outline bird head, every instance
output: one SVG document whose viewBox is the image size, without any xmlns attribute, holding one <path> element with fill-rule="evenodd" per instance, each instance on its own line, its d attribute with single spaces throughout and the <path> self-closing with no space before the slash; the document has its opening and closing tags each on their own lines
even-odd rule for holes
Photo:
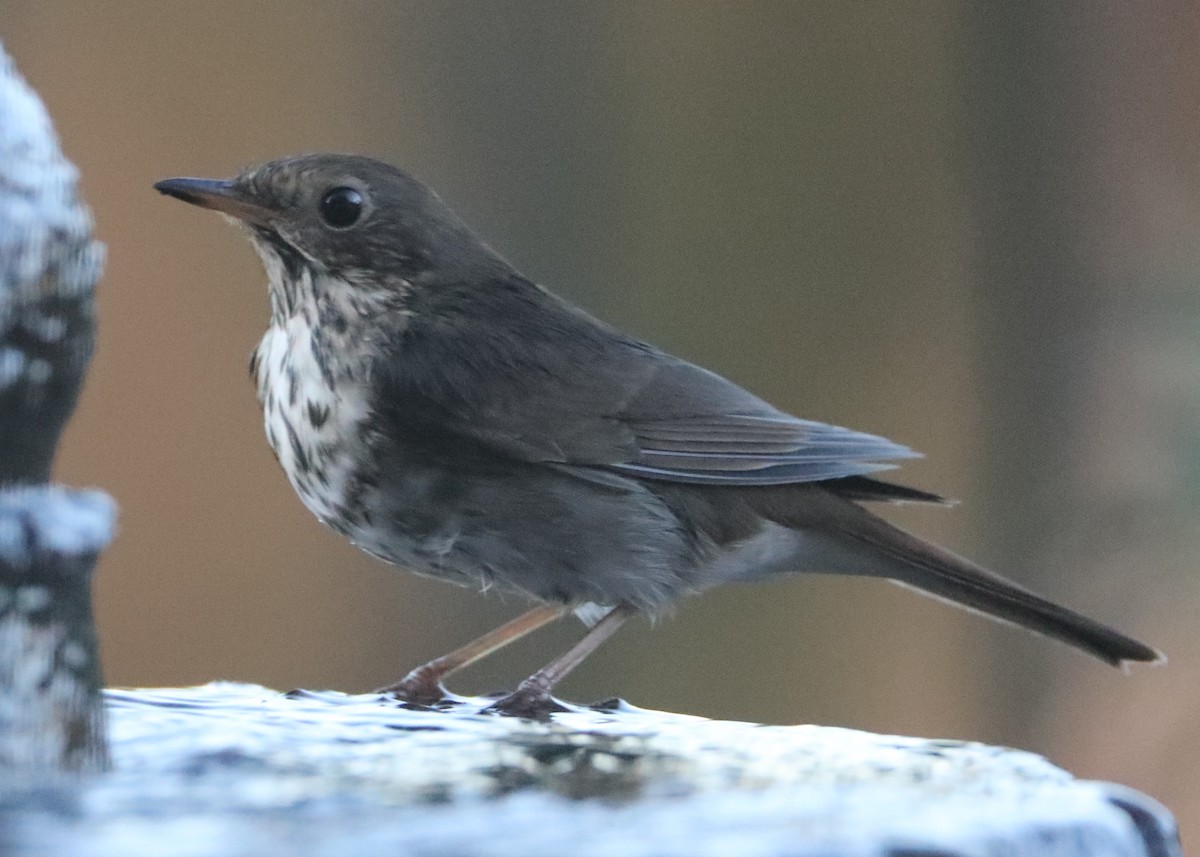
<svg viewBox="0 0 1200 857">
<path fill-rule="evenodd" d="M 474 235 L 434 192 L 408 173 L 379 161 L 361 156 L 334 154 L 306 154 L 276 160 L 246 170 L 233 179 L 171 178 L 154 184 L 161 193 L 227 215 L 246 229 L 273 277 L 335 278 L 364 289 L 403 289 L 476 275 L 506 264 Z"/>
</svg>

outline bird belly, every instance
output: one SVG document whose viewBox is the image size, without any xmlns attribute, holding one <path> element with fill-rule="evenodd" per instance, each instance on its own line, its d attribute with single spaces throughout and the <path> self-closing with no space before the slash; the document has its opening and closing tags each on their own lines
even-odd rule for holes
<svg viewBox="0 0 1200 857">
<path fill-rule="evenodd" d="M 687 548 L 671 512 L 638 483 L 615 477 L 607 487 L 545 466 L 494 456 L 472 459 L 469 449 L 454 443 L 439 449 L 436 444 L 399 442 L 396 435 L 374 434 L 370 469 L 383 475 L 368 491 L 374 522 L 350 535 L 361 548 L 418 574 L 477 588 L 513 592 L 541 601 L 568 605 L 629 602 L 648 612 L 657 612 L 686 591 Z"/>
</svg>

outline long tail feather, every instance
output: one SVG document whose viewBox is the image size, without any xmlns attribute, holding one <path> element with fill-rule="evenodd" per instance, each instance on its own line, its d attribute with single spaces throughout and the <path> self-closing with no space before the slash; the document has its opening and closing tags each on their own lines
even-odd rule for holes
<svg viewBox="0 0 1200 857">
<path fill-rule="evenodd" d="M 861 574 L 884 577 L 918 591 L 1070 644 L 1116 667 L 1128 662 L 1160 662 L 1166 660 L 1157 650 L 1085 616 L 1045 599 L 1016 583 L 896 527 L 846 499 L 826 494 L 817 515 L 812 504 L 779 503 L 780 497 L 773 497 L 771 518 L 784 525 L 804 529 L 815 528 L 847 546 L 864 561 Z M 785 509 L 795 510 L 801 505 L 807 508 L 799 521 Z"/>
</svg>

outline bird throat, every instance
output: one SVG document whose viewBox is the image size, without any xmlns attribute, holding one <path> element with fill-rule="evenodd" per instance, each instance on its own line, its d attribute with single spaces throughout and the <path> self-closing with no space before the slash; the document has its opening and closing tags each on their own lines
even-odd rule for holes
<svg viewBox="0 0 1200 857">
<path fill-rule="evenodd" d="M 314 269 L 307 261 L 282 257 L 272 245 L 255 241 L 268 273 L 272 312 L 269 328 L 252 355 L 250 369 L 263 411 L 266 437 L 290 483 L 308 509 L 323 522 L 350 536 L 359 515 L 354 498 L 360 494 L 356 462 L 361 461 L 369 402 L 365 382 L 369 360 L 367 343 L 361 335 L 362 297 L 353 284 Z"/>
</svg>

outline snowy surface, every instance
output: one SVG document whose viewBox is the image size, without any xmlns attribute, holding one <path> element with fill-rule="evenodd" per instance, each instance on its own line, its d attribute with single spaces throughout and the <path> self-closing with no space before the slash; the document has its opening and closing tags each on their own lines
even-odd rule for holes
<svg viewBox="0 0 1200 857">
<path fill-rule="evenodd" d="M 641 710 L 625 705 L 603 711 L 579 709 L 545 724 L 478 714 L 488 700 L 461 698 L 444 710 L 410 710 L 378 695 L 348 696 L 327 691 L 283 694 L 253 685 L 215 684 L 197 688 L 108 692 L 115 773 L 81 789 L 9 799 L 7 854 L 62 853 L 85 855 L 357 855 L 365 853 L 432 855 L 739 855 L 894 855 L 920 853 L 976 855 L 1131 855 L 1175 853 L 1170 815 L 1147 798 L 1106 784 L 1079 781 L 1034 754 L 977 744 L 916 739 L 813 726 L 762 726 Z M 1141 812 L 1144 831 L 1114 796 Z"/>
</svg>

